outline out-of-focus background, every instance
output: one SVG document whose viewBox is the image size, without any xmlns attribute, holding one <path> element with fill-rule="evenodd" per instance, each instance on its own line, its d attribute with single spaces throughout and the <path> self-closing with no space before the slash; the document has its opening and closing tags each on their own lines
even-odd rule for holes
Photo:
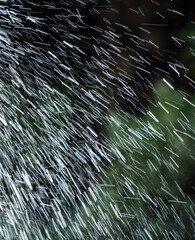
<svg viewBox="0 0 195 240">
<path fill-rule="evenodd" d="M 15 187 L 9 188 L 9 183 L 3 180 L 1 198 L 5 196 L 21 209 L 29 202 L 34 203 L 34 199 L 41 202 L 41 211 L 33 206 L 32 214 L 35 227 L 39 225 L 37 219 L 43 217 L 44 224 L 32 229 L 28 223 L 17 231 L 22 239 L 122 239 L 186 240 L 195 239 L 194 179 L 195 175 L 194 114 L 195 100 L 194 87 L 195 65 L 195 1 L 185 0 L 118 0 L 80 1 L 54 1 L 50 4 L 33 0 L 23 2 L 23 8 L 20 7 L 21 1 L 13 1 L 9 3 L 15 10 L 24 26 L 16 19 L 17 24 L 16 37 L 13 33 L 11 41 L 20 48 L 17 54 L 23 51 L 23 45 L 32 47 L 23 55 L 19 55 L 17 69 L 21 76 L 17 75 L 17 79 L 10 83 L 8 79 L 5 87 L 1 87 L 3 102 L 6 96 L 22 112 L 21 102 L 28 98 L 24 109 L 30 109 L 28 113 L 15 113 L 11 107 L 4 107 L 5 115 L 17 120 L 24 129 L 21 135 L 23 139 L 32 143 L 32 149 L 30 143 L 24 151 L 18 142 L 19 131 L 14 135 L 5 130 L 7 139 L 2 140 L 2 149 L 12 149 L 11 140 L 17 151 L 10 153 L 17 156 L 25 156 L 22 163 L 26 168 L 23 178 L 34 165 L 43 167 L 40 171 L 28 173 L 37 188 L 33 189 L 28 180 L 15 182 L 15 178 L 21 180 L 22 167 L 13 164 L 13 184 L 19 186 L 21 196 Z M 19 239 L 18 237 L 8 238 L 10 232 L 17 232 L 16 216 L 23 215 L 10 207 L 8 227 L 0 227 L 2 239 Z M 70 200 L 63 199 L 65 186 L 70 189 Z M 60 166 L 70 168 L 68 174 L 60 170 Z M 50 216 L 50 209 L 57 209 L 55 217 Z M 8 24 L 4 29 L 12 32 L 14 28 Z M 8 126 L 2 117 L 1 121 L 3 128 Z M 25 13 L 30 11 L 29 18 L 22 18 Z M 86 148 L 89 153 L 90 160 L 86 158 Z M 40 62 L 33 55 L 37 57 L 40 49 Z M 45 86 L 49 92 L 40 90 Z M 73 85 L 68 85 L 68 80 L 73 81 Z M 30 82 L 35 74 L 37 79 Z M 0 211 L 4 209 L 0 201 Z M 65 62 L 61 69 L 58 65 Z M 17 198 L 22 199 L 19 205 Z M 67 48 L 61 46 L 62 41 Z M 82 98 L 79 94 L 87 94 Z M 63 14 L 69 14 L 66 19 Z M 25 193 L 30 194 L 25 199 Z M 64 71 L 68 77 L 64 78 Z M 44 61 L 45 55 L 49 57 Z M 0 16 L 4 19 L 4 13 Z M 33 65 L 28 59 L 32 59 Z M 27 183 L 28 187 L 23 187 Z"/>
<path fill-rule="evenodd" d="M 115 97 L 117 102 L 113 101 L 110 110 L 110 116 L 107 127 L 107 135 L 111 140 L 110 146 L 117 158 L 105 172 L 106 176 L 103 180 L 99 199 L 96 203 L 96 208 L 88 206 L 98 226 L 105 227 L 98 224 L 101 214 L 106 222 L 108 218 L 113 229 L 109 239 L 194 239 L 194 225 L 191 214 L 194 210 L 194 182 L 195 170 L 194 155 L 195 151 L 194 140 L 194 106 L 195 102 L 194 91 L 195 61 L 194 55 L 195 47 L 195 24 L 194 19 L 195 1 L 161 1 L 117 0 L 115 1 L 98 1 L 97 5 L 89 4 L 88 9 L 84 9 L 85 21 L 94 28 L 100 29 L 94 37 L 90 38 L 91 44 L 98 44 L 106 50 L 112 31 L 118 36 L 116 44 L 117 49 L 113 47 L 113 52 L 118 52 L 113 56 L 116 63 L 112 65 L 112 71 L 121 76 L 125 76 L 126 85 L 130 86 L 137 95 L 139 100 L 134 106 L 121 91 L 121 99 L 116 93 Z M 118 115 L 118 103 L 123 111 L 131 114 L 131 120 L 122 113 Z M 91 219 L 86 213 L 86 219 L 89 229 Z M 116 85 L 113 89 L 113 93 L 120 83 L 114 80 Z M 102 214 L 98 213 L 101 205 Z M 121 229 L 124 235 L 120 235 Z M 103 74 L 100 69 L 99 75 Z M 120 220 L 124 218 L 124 222 Z"/>
</svg>

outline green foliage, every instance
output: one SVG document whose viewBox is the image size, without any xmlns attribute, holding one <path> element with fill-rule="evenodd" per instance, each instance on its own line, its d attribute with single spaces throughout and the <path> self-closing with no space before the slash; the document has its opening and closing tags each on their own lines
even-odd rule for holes
<svg viewBox="0 0 195 240">
<path fill-rule="evenodd" d="M 171 238 L 182 236 L 188 239 L 193 236 L 193 223 L 192 219 L 194 206 L 192 189 L 194 170 L 194 120 L 194 112 L 195 98 L 174 89 L 171 85 L 167 85 L 165 80 L 157 85 L 154 92 L 155 97 L 153 103 L 142 116 L 136 117 L 132 115 L 119 115 L 112 111 L 107 116 L 107 135 L 112 157 L 99 183 L 90 187 L 78 200 L 79 204 L 73 213 L 71 222 L 68 222 L 66 227 L 58 225 L 51 228 L 49 233 L 43 228 L 42 232 L 36 232 L 36 226 L 29 234 L 28 239 L 56 239 L 60 231 L 65 239 L 106 239 L 110 238 L 131 239 L 164 239 L 166 234 Z M 15 130 L 9 138 L 17 139 L 17 132 L 26 125 L 24 121 L 28 121 L 35 139 L 37 133 L 41 132 L 44 142 L 44 137 L 52 136 L 52 132 L 46 133 L 47 127 L 42 125 L 42 121 L 38 113 L 36 122 L 31 122 L 31 115 L 27 113 L 25 119 L 19 111 L 17 116 L 12 116 L 13 112 L 8 106 L 13 103 L 17 110 L 22 106 L 24 111 L 29 107 L 24 99 L 17 97 L 19 93 L 14 90 L 8 91 L 4 88 L 4 94 L 8 100 L 4 99 L 8 117 L 7 121 L 11 122 Z M 65 108 L 67 119 L 71 114 L 68 109 L 68 102 L 64 101 L 63 109 L 59 102 L 58 96 L 53 93 L 47 96 L 40 92 L 39 98 L 47 112 L 52 112 L 60 118 L 64 113 Z M 26 149 L 26 166 L 34 164 L 31 159 L 36 159 L 27 155 L 33 152 Z M 58 128 L 58 123 L 53 121 L 53 129 Z M 10 92 L 16 97 L 11 99 Z M 34 147 L 34 154 L 36 154 L 36 145 Z M 44 145 L 46 149 L 50 146 Z M 17 123 L 13 121 L 19 119 Z"/>
<path fill-rule="evenodd" d="M 94 236 L 99 236 L 99 239 L 104 239 L 97 228 L 105 230 L 105 236 L 109 233 L 114 237 L 118 229 L 122 229 L 126 236 L 132 236 L 132 239 L 164 239 L 166 235 L 171 238 L 181 236 L 189 238 L 193 236 L 193 221 L 190 219 L 193 214 L 194 205 L 193 200 L 192 189 L 194 170 L 195 165 L 193 156 L 194 152 L 193 142 L 194 138 L 194 110 L 195 98 L 186 95 L 169 87 L 164 82 L 157 85 L 156 90 L 156 97 L 154 103 L 142 117 L 136 117 L 132 116 L 126 117 L 119 116 L 112 112 L 108 118 L 108 134 L 111 140 L 111 146 L 114 158 L 107 170 L 101 185 L 88 192 L 90 201 L 83 207 L 84 225 L 82 229 L 86 234 L 94 231 Z M 90 229 L 90 221 L 96 221 L 97 229 Z M 120 239 L 126 239 L 124 234 Z"/>
<path fill-rule="evenodd" d="M 178 60 L 183 60 L 181 61 L 185 64 L 184 65 L 188 66 L 188 67 L 190 71 L 190 76 L 193 77 L 195 73 L 195 67 L 194 69 L 195 59 L 194 60 L 195 52 L 195 37 L 194 39 L 195 33 L 194 24 L 189 24 L 183 28 L 181 28 L 183 29 L 176 34 L 176 35 L 178 38 L 178 39 L 183 46 L 180 51 L 179 54 Z"/>
</svg>

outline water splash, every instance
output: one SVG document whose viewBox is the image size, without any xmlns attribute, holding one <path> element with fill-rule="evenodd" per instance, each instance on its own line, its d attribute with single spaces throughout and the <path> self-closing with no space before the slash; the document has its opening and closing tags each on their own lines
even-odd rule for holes
<svg viewBox="0 0 195 240">
<path fill-rule="evenodd" d="M 131 3 L 84 1 L 59 1 L 42 3 L 37 1 L 6 1 L 0 1 L 0 50 L 1 54 L 0 63 L 1 80 L 0 85 L 0 99 L 1 103 L 0 116 L 0 233 L 1 239 L 168 239 L 194 239 L 194 203 L 192 181 L 194 161 L 193 141 L 194 137 L 194 104 L 192 68 L 189 62 L 186 66 L 180 59 L 182 52 L 190 50 L 188 58 L 193 57 L 193 36 L 184 34 L 183 37 L 169 34 L 174 28 L 171 14 L 177 15 L 176 20 L 182 22 L 187 13 L 181 11 L 173 2 L 161 4 L 150 0 L 147 6 L 135 1 Z M 195 22 L 188 22 L 190 29 Z"/>
</svg>

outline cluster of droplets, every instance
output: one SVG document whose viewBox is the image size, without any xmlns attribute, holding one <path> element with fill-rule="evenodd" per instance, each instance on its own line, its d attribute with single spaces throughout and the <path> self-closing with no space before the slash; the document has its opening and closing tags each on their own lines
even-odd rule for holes
<svg viewBox="0 0 195 240">
<path fill-rule="evenodd" d="M 121 11 L 113 4 L 101 5 L 92 1 L 62 1 L 38 3 L 37 1 L 6 1 L 0 1 L 0 51 L 1 55 L 0 62 L 0 143 L 0 238 L 29 240 L 34 239 L 169 239 L 179 240 L 193 238 L 193 200 L 182 188 L 182 178 L 186 180 L 186 174 L 191 174 L 188 167 L 194 160 L 192 143 L 194 139 L 194 133 L 192 120 L 194 105 L 192 94 L 176 91 L 171 76 L 158 64 L 152 68 L 156 61 L 163 62 L 164 56 L 158 44 L 147 38 L 142 38 L 134 33 L 130 27 L 122 24 L 117 17 Z M 194 83 L 183 64 L 170 57 L 171 61 L 165 64 L 179 77 L 184 70 L 183 76 L 192 88 Z M 88 15 L 97 17 L 104 23 L 104 28 L 88 23 L 84 14 L 88 7 Z M 165 27 L 167 24 L 141 23 L 140 30 L 151 36 L 147 26 Z M 136 9 L 130 8 L 129 13 L 136 13 L 144 18 L 145 14 L 140 8 Z M 172 40 L 180 49 L 185 41 L 172 36 Z M 123 45 L 121 39 L 125 36 L 129 39 L 129 45 Z M 182 16 L 182 12 L 172 9 L 166 11 Z M 160 88 L 153 81 L 154 75 L 160 82 Z M 155 12 L 161 20 L 165 18 L 161 13 Z"/>
</svg>

